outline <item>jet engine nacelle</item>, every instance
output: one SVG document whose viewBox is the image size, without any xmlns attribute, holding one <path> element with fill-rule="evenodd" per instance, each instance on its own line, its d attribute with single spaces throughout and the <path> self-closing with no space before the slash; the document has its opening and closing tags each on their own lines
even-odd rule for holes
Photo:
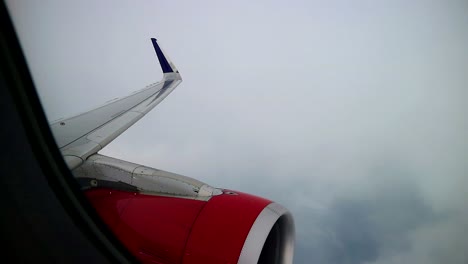
<svg viewBox="0 0 468 264">
<path fill-rule="evenodd" d="M 144 263 L 184 263 L 188 264 L 205 263 L 292 263 L 294 246 L 294 223 L 291 214 L 281 205 L 259 197 L 235 191 L 217 189 L 191 178 L 95 154 L 74 172 L 84 188 L 87 197 L 103 220 L 134 256 Z"/>
</svg>

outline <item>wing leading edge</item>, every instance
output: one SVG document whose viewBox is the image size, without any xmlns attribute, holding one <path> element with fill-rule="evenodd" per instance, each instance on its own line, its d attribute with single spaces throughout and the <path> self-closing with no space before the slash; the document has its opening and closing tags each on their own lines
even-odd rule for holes
<svg viewBox="0 0 468 264">
<path fill-rule="evenodd" d="M 140 119 L 158 104 L 183 81 L 178 71 L 159 46 L 156 39 L 152 38 L 152 42 L 163 72 L 163 77 L 161 81 L 150 85 L 125 97 L 115 99 L 104 105 L 86 112 L 69 118 L 58 120 L 50 125 L 57 144 L 60 149 L 67 164 L 71 170 L 79 166 L 91 155 L 96 153 L 121 134 Z"/>
</svg>

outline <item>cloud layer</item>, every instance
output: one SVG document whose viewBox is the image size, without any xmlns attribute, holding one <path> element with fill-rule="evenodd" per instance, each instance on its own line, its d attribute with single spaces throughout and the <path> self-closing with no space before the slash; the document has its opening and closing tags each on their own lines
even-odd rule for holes
<svg viewBox="0 0 468 264">
<path fill-rule="evenodd" d="M 439 1 L 390 1 L 386 2 L 355 1 L 351 4 L 343 1 L 236 1 L 231 3 L 215 1 L 179 1 L 138 4 L 123 2 L 95 2 L 63 3 L 58 1 L 36 4 L 25 1 L 8 1 L 12 11 L 47 114 L 50 120 L 76 113 L 154 82 L 161 76 L 148 38 L 156 36 L 182 73 L 184 82 L 155 110 L 107 147 L 104 154 L 191 176 L 217 186 L 241 190 L 270 198 L 289 207 L 295 216 L 297 235 L 295 263 L 364 263 L 368 264 L 413 263 L 468 263 L 466 248 L 468 242 L 463 230 L 468 230 L 467 187 L 468 122 L 466 115 L 468 52 L 468 29 L 467 4 Z"/>
</svg>

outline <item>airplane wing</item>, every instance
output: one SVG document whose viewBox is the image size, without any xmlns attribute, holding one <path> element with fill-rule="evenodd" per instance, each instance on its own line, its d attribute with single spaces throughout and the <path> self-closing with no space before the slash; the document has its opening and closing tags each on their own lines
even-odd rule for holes
<svg viewBox="0 0 468 264">
<path fill-rule="evenodd" d="M 161 82 L 149 86 L 126 97 L 109 102 L 105 105 L 73 117 L 57 121 L 51 125 L 57 143 L 65 160 L 88 200 L 102 219 L 132 254 L 143 263 L 236 263 L 240 264 L 261 263 L 292 263 L 294 247 L 294 222 L 291 213 L 285 208 L 270 200 L 240 192 L 217 188 L 192 178 L 98 154 L 96 153 L 141 118 L 162 100 L 182 81 L 179 73 L 160 48 L 155 39 L 152 39 L 164 76 Z"/>
<path fill-rule="evenodd" d="M 156 39 L 152 38 L 152 42 L 163 72 L 163 78 L 160 82 L 152 84 L 123 98 L 117 98 L 100 107 L 94 109 L 72 117 L 55 121 L 50 126 L 55 138 L 57 144 L 68 166 L 72 170 L 79 166 L 91 155 L 96 153 L 103 148 L 141 118 L 158 104 L 181 83 L 182 79 L 177 69 L 165 55 L 159 46 Z"/>
</svg>

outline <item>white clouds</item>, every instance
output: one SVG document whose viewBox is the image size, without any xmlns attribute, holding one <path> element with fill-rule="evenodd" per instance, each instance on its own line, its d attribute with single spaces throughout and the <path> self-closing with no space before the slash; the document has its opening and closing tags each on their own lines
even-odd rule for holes
<svg viewBox="0 0 468 264">
<path fill-rule="evenodd" d="M 62 3 L 26 5 L 26 1 L 10 1 L 10 8 L 19 14 L 16 22 L 24 28 L 20 33 L 45 107 L 51 119 L 83 110 L 151 83 L 161 76 L 148 38 L 156 36 L 182 73 L 184 82 L 155 110 L 107 147 L 104 154 L 191 176 L 212 184 L 266 196 L 283 203 L 294 212 L 298 230 L 297 263 L 306 263 L 313 257 L 322 263 L 465 263 L 467 258 L 462 247 L 467 244 L 459 231 L 466 228 L 466 161 L 468 150 L 466 109 L 468 56 L 467 7 L 464 3 L 390 1 L 386 2 L 362 1 L 350 3 L 334 2 L 237 2 L 197 1 L 137 4 L 121 2 L 66 5 Z"/>
</svg>

